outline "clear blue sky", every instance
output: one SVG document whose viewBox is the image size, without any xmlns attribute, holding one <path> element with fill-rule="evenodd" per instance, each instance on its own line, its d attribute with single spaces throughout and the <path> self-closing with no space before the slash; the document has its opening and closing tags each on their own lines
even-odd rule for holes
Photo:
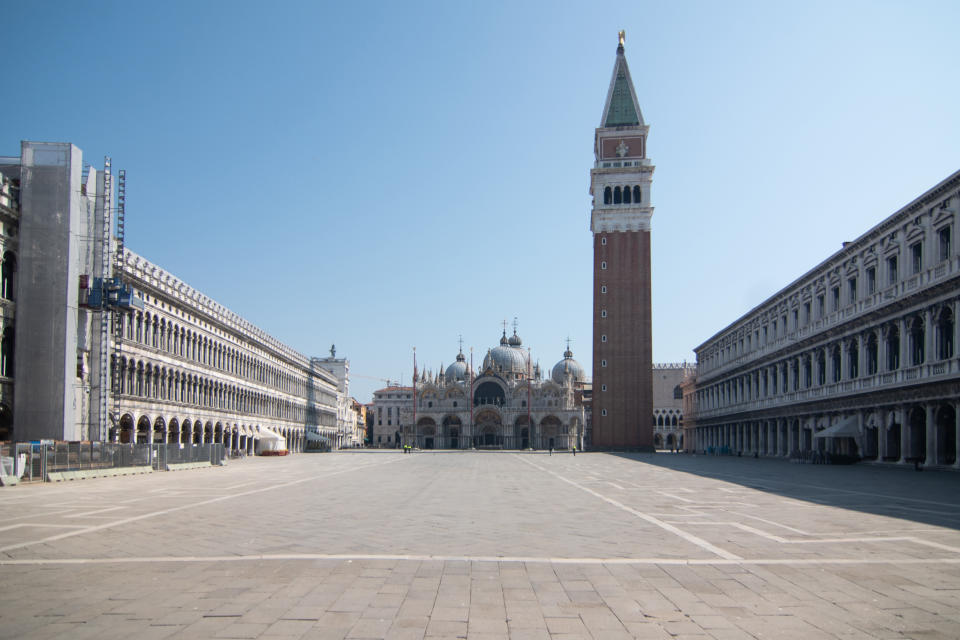
<svg viewBox="0 0 960 640">
<path fill-rule="evenodd" d="M 576 358 L 590 370 L 592 270 L 589 183 L 593 140 L 613 67 L 618 29 L 625 29 L 627 57 L 650 134 L 648 153 L 657 167 L 653 184 L 653 348 L 655 361 L 693 361 L 692 348 L 960 166 L 959 2 L 426 2 L 422 3 L 258 2 L 4 2 L 3 8 L 6 91 L 0 128 L 0 156 L 17 154 L 21 139 L 74 142 L 97 167 L 106 153 L 127 173 L 128 246 L 307 355 L 326 355 L 331 342 L 351 361 L 353 395 L 366 402 L 382 378 L 410 377 L 413 345 L 421 363 L 435 369 L 454 360 L 459 334 L 479 359 L 498 339 L 503 318 L 519 318 L 519 333 L 545 368 L 559 360 L 569 335 Z"/>
</svg>

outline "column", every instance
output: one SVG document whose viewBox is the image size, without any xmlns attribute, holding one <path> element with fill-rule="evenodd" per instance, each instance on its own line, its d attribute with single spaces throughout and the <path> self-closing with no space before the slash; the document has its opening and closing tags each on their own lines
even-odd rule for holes
<svg viewBox="0 0 960 640">
<path fill-rule="evenodd" d="M 935 421 L 935 411 L 936 405 L 931 403 L 925 407 L 926 421 L 926 460 L 924 466 L 927 467 L 939 464 L 939 460 L 937 454 L 937 431 Z"/>
<path fill-rule="evenodd" d="M 899 329 L 900 340 L 899 344 L 900 348 L 900 368 L 901 370 L 910 366 L 909 353 L 909 331 L 905 317 L 897 320 L 897 324 Z M 901 381 L 904 378 L 900 377 Z"/>
<path fill-rule="evenodd" d="M 901 430 L 901 437 L 900 458 L 898 462 L 904 463 L 906 457 L 911 457 L 912 453 L 908 452 L 910 442 L 909 437 L 908 410 L 906 405 L 901 405 L 899 412 L 899 419 Z"/>
<path fill-rule="evenodd" d="M 887 446 L 887 435 L 888 411 L 882 408 L 879 408 L 876 413 L 878 420 L 877 428 L 878 438 L 878 461 L 881 463 L 886 456 Z"/>
<path fill-rule="evenodd" d="M 933 310 L 929 308 L 923 312 L 924 324 L 924 363 L 929 363 L 935 361 L 935 336 L 933 314 Z M 928 418 L 928 429 L 930 423 Z M 929 441 L 928 446 L 929 449 Z"/>
</svg>

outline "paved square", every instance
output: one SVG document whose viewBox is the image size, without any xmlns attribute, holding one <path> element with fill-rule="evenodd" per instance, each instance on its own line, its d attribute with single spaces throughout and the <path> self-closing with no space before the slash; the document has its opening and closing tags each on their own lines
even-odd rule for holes
<svg viewBox="0 0 960 640">
<path fill-rule="evenodd" d="M 0 638 L 600 638 L 960 638 L 960 474 L 875 468 L 795 465 L 783 461 L 677 455 L 562 454 L 493 452 L 347 452 L 244 460 L 219 468 L 9 488 L 0 491 Z"/>
</svg>

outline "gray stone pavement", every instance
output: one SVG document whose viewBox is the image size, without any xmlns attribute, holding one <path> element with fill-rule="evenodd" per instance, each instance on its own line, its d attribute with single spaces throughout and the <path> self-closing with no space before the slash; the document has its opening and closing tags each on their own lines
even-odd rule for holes
<svg viewBox="0 0 960 640">
<path fill-rule="evenodd" d="M 841 467 L 798 465 L 782 461 L 661 454 L 628 456 L 595 453 L 427 452 L 411 454 L 372 451 L 248 459 L 219 468 L 0 489 L 0 638 L 513 638 L 691 638 L 722 640 L 761 638 L 960 638 L 960 474 L 857 466 Z"/>
</svg>

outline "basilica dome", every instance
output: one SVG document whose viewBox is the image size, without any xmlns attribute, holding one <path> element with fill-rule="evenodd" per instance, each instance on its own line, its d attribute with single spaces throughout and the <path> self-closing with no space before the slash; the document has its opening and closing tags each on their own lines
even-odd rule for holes
<svg viewBox="0 0 960 640">
<path fill-rule="evenodd" d="M 483 369 L 493 369 L 494 373 L 513 374 L 528 374 L 529 353 L 521 347 L 522 343 L 516 333 L 508 340 L 505 333 L 500 341 L 500 345 L 488 351 L 483 363 Z"/>
<path fill-rule="evenodd" d="M 564 358 L 553 367 L 551 377 L 553 381 L 559 384 L 563 384 L 566 374 L 570 374 L 574 382 L 583 382 L 586 378 L 584 369 L 573 357 L 572 351 L 568 347 L 564 354 Z"/>
<path fill-rule="evenodd" d="M 446 369 L 444 377 L 447 382 L 457 382 L 469 380 L 469 367 L 462 351 L 457 355 L 455 363 L 453 363 Z"/>
</svg>

